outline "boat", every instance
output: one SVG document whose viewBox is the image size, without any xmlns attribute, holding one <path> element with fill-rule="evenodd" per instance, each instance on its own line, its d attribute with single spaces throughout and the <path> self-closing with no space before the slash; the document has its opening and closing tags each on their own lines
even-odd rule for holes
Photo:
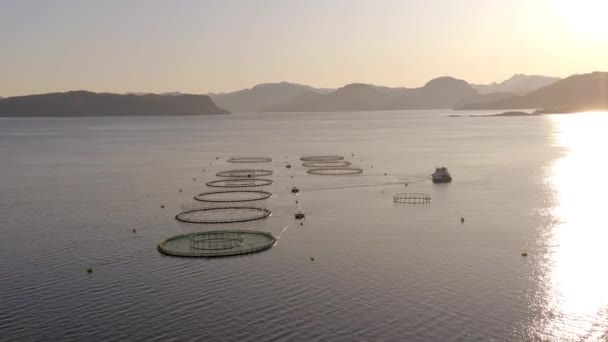
<svg viewBox="0 0 608 342">
<path fill-rule="evenodd" d="M 439 167 L 441 168 L 436 168 L 435 172 L 432 175 L 432 179 L 433 183 L 450 183 L 452 180 L 452 178 L 446 167 Z"/>
</svg>

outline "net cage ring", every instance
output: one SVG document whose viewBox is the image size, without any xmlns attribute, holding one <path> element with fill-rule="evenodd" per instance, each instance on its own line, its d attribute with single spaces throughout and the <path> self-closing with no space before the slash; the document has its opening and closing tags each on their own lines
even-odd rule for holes
<svg viewBox="0 0 608 342">
<path fill-rule="evenodd" d="M 334 161 L 339 161 L 344 160 L 344 156 L 334 155 L 320 155 L 318 156 L 305 156 L 300 158 L 301 161 L 308 162 L 322 162 L 327 161 L 325 162 Z"/>
<path fill-rule="evenodd" d="M 234 169 L 230 170 L 227 170 L 216 173 L 216 176 L 220 177 L 243 178 L 249 178 L 267 176 L 273 175 L 274 171 L 270 170 L 260 169 Z"/>
<path fill-rule="evenodd" d="M 419 193 L 400 193 L 402 194 L 397 194 L 393 196 L 393 200 L 395 203 L 410 204 L 420 204 L 429 203 L 433 200 L 429 194 Z"/>
<path fill-rule="evenodd" d="M 267 163 L 272 162 L 272 158 L 264 157 L 234 157 L 227 159 L 227 162 L 232 163 Z"/>
<path fill-rule="evenodd" d="M 269 209 L 256 207 L 250 207 L 231 206 L 227 207 L 218 207 L 202 208 L 185 211 L 180 213 L 175 216 L 175 219 L 181 222 L 191 223 L 206 224 L 232 223 L 253 221 L 266 218 L 271 215 L 271 211 Z M 205 213 L 210 216 L 216 215 L 219 213 L 223 214 L 226 216 L 217 218 L 210 217 L 204 218 Z M 234 216 L 235 213 L 240 211 L 242 213 L 250 213 L 249 215 L 243 214 L 239 216 Z M 197 214 L 202 214 L 203 218 L 199 218 L 191 217 Z"/>
<path fill-rule="evenodd" d="M 208 231 L 182 234 L 168 238 L 160 242 L 157 247 L 158 251 L 165 255 L 180 257 L 194 257 L 205 258 L 231 256 L 241 255 L 264 251 L 271 248 L 276 242 L 276 238 L 271 234 L 266 232 L 247 230 L 218 230 L 214 231 Z"/>
<path fill-rule="evenodd" d="M 218 203 L 245 202 L 259 201 L 267 199 L 271 197 L 272 193 L 266 191 L 260 190 L 234 190 L 232 191 L 219 191 L 207 192 L 196 195 L 194 197 L 195 200 L 203 202 Z M 241 196 L 239 197 L 230 197 L 232 196 Z M 226 198 L 220 198 L 222 197 L 228 197 Z"/>
<path fill-rule="evenodd" d="M 347 167 L 352 165 L 350 162 L 341 160 L 342 161 L 335 161 L 331 160 L 333 161 L 324 161 L 304 162 L 301 166 L 314 168 L 341 167 Z"/>
<path fill-rule="evenodd" d="M 307 171 L 308 174 L 317 175 L 324 175 L 328 176 L 341 175 L 355 175 L 362 174 L 363 170 L 359 168 L 345 167 L 341 168 L 333 167 L 328 167 L 324 168 L 316 168 L 308 170 Z"/>
<path fill-rule="evenodd" d="M 210 187 L 229 188 L 235 188 L 256 187 L 265 186 L 273 184 L 273 181 L 269 179 L 257 178 L 239 178 L 235 179 L 222 179 L 210 181 L 205 184 Z"/>
</svg>

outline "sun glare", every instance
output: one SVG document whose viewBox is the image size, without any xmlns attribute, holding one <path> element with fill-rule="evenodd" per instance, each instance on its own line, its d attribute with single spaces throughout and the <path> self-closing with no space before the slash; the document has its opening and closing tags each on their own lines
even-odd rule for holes
<svg viewBox="0 0 608 342">
<path fill-rule="evenodd" d="M 596 39 L 608 39 L 608 22 L 605 17 L 608 13 L 608 0 L 556 0 L 560 16 L 565 23 L 567 25 L 579 35 L 583 35 L 587 38 Z"/>
</svg>

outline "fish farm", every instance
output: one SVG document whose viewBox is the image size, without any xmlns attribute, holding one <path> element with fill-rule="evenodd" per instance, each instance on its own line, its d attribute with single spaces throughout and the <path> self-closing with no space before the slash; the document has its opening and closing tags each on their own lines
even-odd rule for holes
<svg viewBox="0 0 608 342">
<path fill-rule="evenodd" d="M 227 159 L 227 162 L 232 163 L 268 163 L 272 162 L 272 158 L 264 157 L 235 157 Z"/>
<path fill-rule="evenodd" d="M 402 193 L 394 196 L 393 195 L 393 200 L 395 203 L 408 204 L 423 204 L 430 203 L 431 201 L 431 196 L 427 194 L 421 193 Z"/>
<path fill-rule="evenodd" d="M 271 215 L 271 211 L 265 208 L 251 207 L 213 207 L 209 208 L 195 209 L 176 214 L 175 219 L 182 222 L 206 224 L 229 223 L 246 222 L 265 218 Z"/>
<path fill-rule="evenodd" d="M 273 195 L 269 192 L 260 190 L 254 191 L 256 190 L 234 190 L 232 191 L 219 191 L 202 193 L 195 196 L 194 197 L 195 200 L 203 202 L 220 203 L 243 202 L 258 201 L 268 199 Z"/>
<path fill-rule="evenodd" d="M 301 161 L 308 162 L 320 162 L 339 161 L 344 160 L 344 156 L 332 155 L 321 155 L 317 156 L 305 156 L 300 158 Z"/>
<path fill-rule="evenodd" d="M 351 163 L 347 161 L 317 161 L 313 162 L 304 162 L 301 166 L 308 167 L 316 168 L 335 167 L 333 168 L 342 167 L 346 167 L 351 166 Z"/>
<path fill-rule="evenodd" d="M 363 170 L 359 168 L 349 167 L 337 168 L 339 167 L 325 167 L 323 168 L 316 168 L 308 170 L 307 169 L 307 173 L 313 175 L 324 175 L 328 176 L 343 175 L 355 175 L 362 174 Z"/>
<path fill-rule="evenodd" d="M 235 169 L 231 170 L 223 171 L 216 173 L 216 176 L 220 177 L 241 178 L 247 178 L 267 176 L 273 175 L 274 171 L 270 170 L 258 169 Z"/>
<path fill-rule="evenodd" d="M 211 181 L 205 184 L 210 187 L 232 188 L 255 187 L 265 186 L 273 184 L 273 180 L 258 178 L 246 178 L 242 179 L 223 179 Z"/>
<path fill-rule="evenodd" d="M 269 233 L 246 230 L 223 230 L 219 231 L 212 231 L 183 234 L 175 236 L 160 242 L 157 248 L 163 254 L 172 256 L 187 257 L 200 257 L 205 258 L 229 256 L 248 254 L 269 249 L 276 243 L 276 239 Z"/>
</svg>

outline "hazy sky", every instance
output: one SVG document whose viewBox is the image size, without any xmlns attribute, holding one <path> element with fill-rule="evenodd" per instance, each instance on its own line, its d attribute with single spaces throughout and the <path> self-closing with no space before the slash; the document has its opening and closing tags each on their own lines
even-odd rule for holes
<svg viewBox="0 0 608 342">
<path fill-rule="evenodd" d="M 159 92 L 177 90 L 196 93 L 235 90 L 263 82 L 288 81 L 326 87 L 337 87 L 354 81 L 393 86 L 416 87 L 437 76 L 450 75 L 475 83 L 500 81 L 516 73 L 541 74 L 564 77 L 573 74 L 608 69 L 608 0 L 257 0 L 140 0 L 67 1 L 55 0 L 0 0 L 0 96 L 80 89 L 116 92 L 141 91 Z"/>
</svg>

